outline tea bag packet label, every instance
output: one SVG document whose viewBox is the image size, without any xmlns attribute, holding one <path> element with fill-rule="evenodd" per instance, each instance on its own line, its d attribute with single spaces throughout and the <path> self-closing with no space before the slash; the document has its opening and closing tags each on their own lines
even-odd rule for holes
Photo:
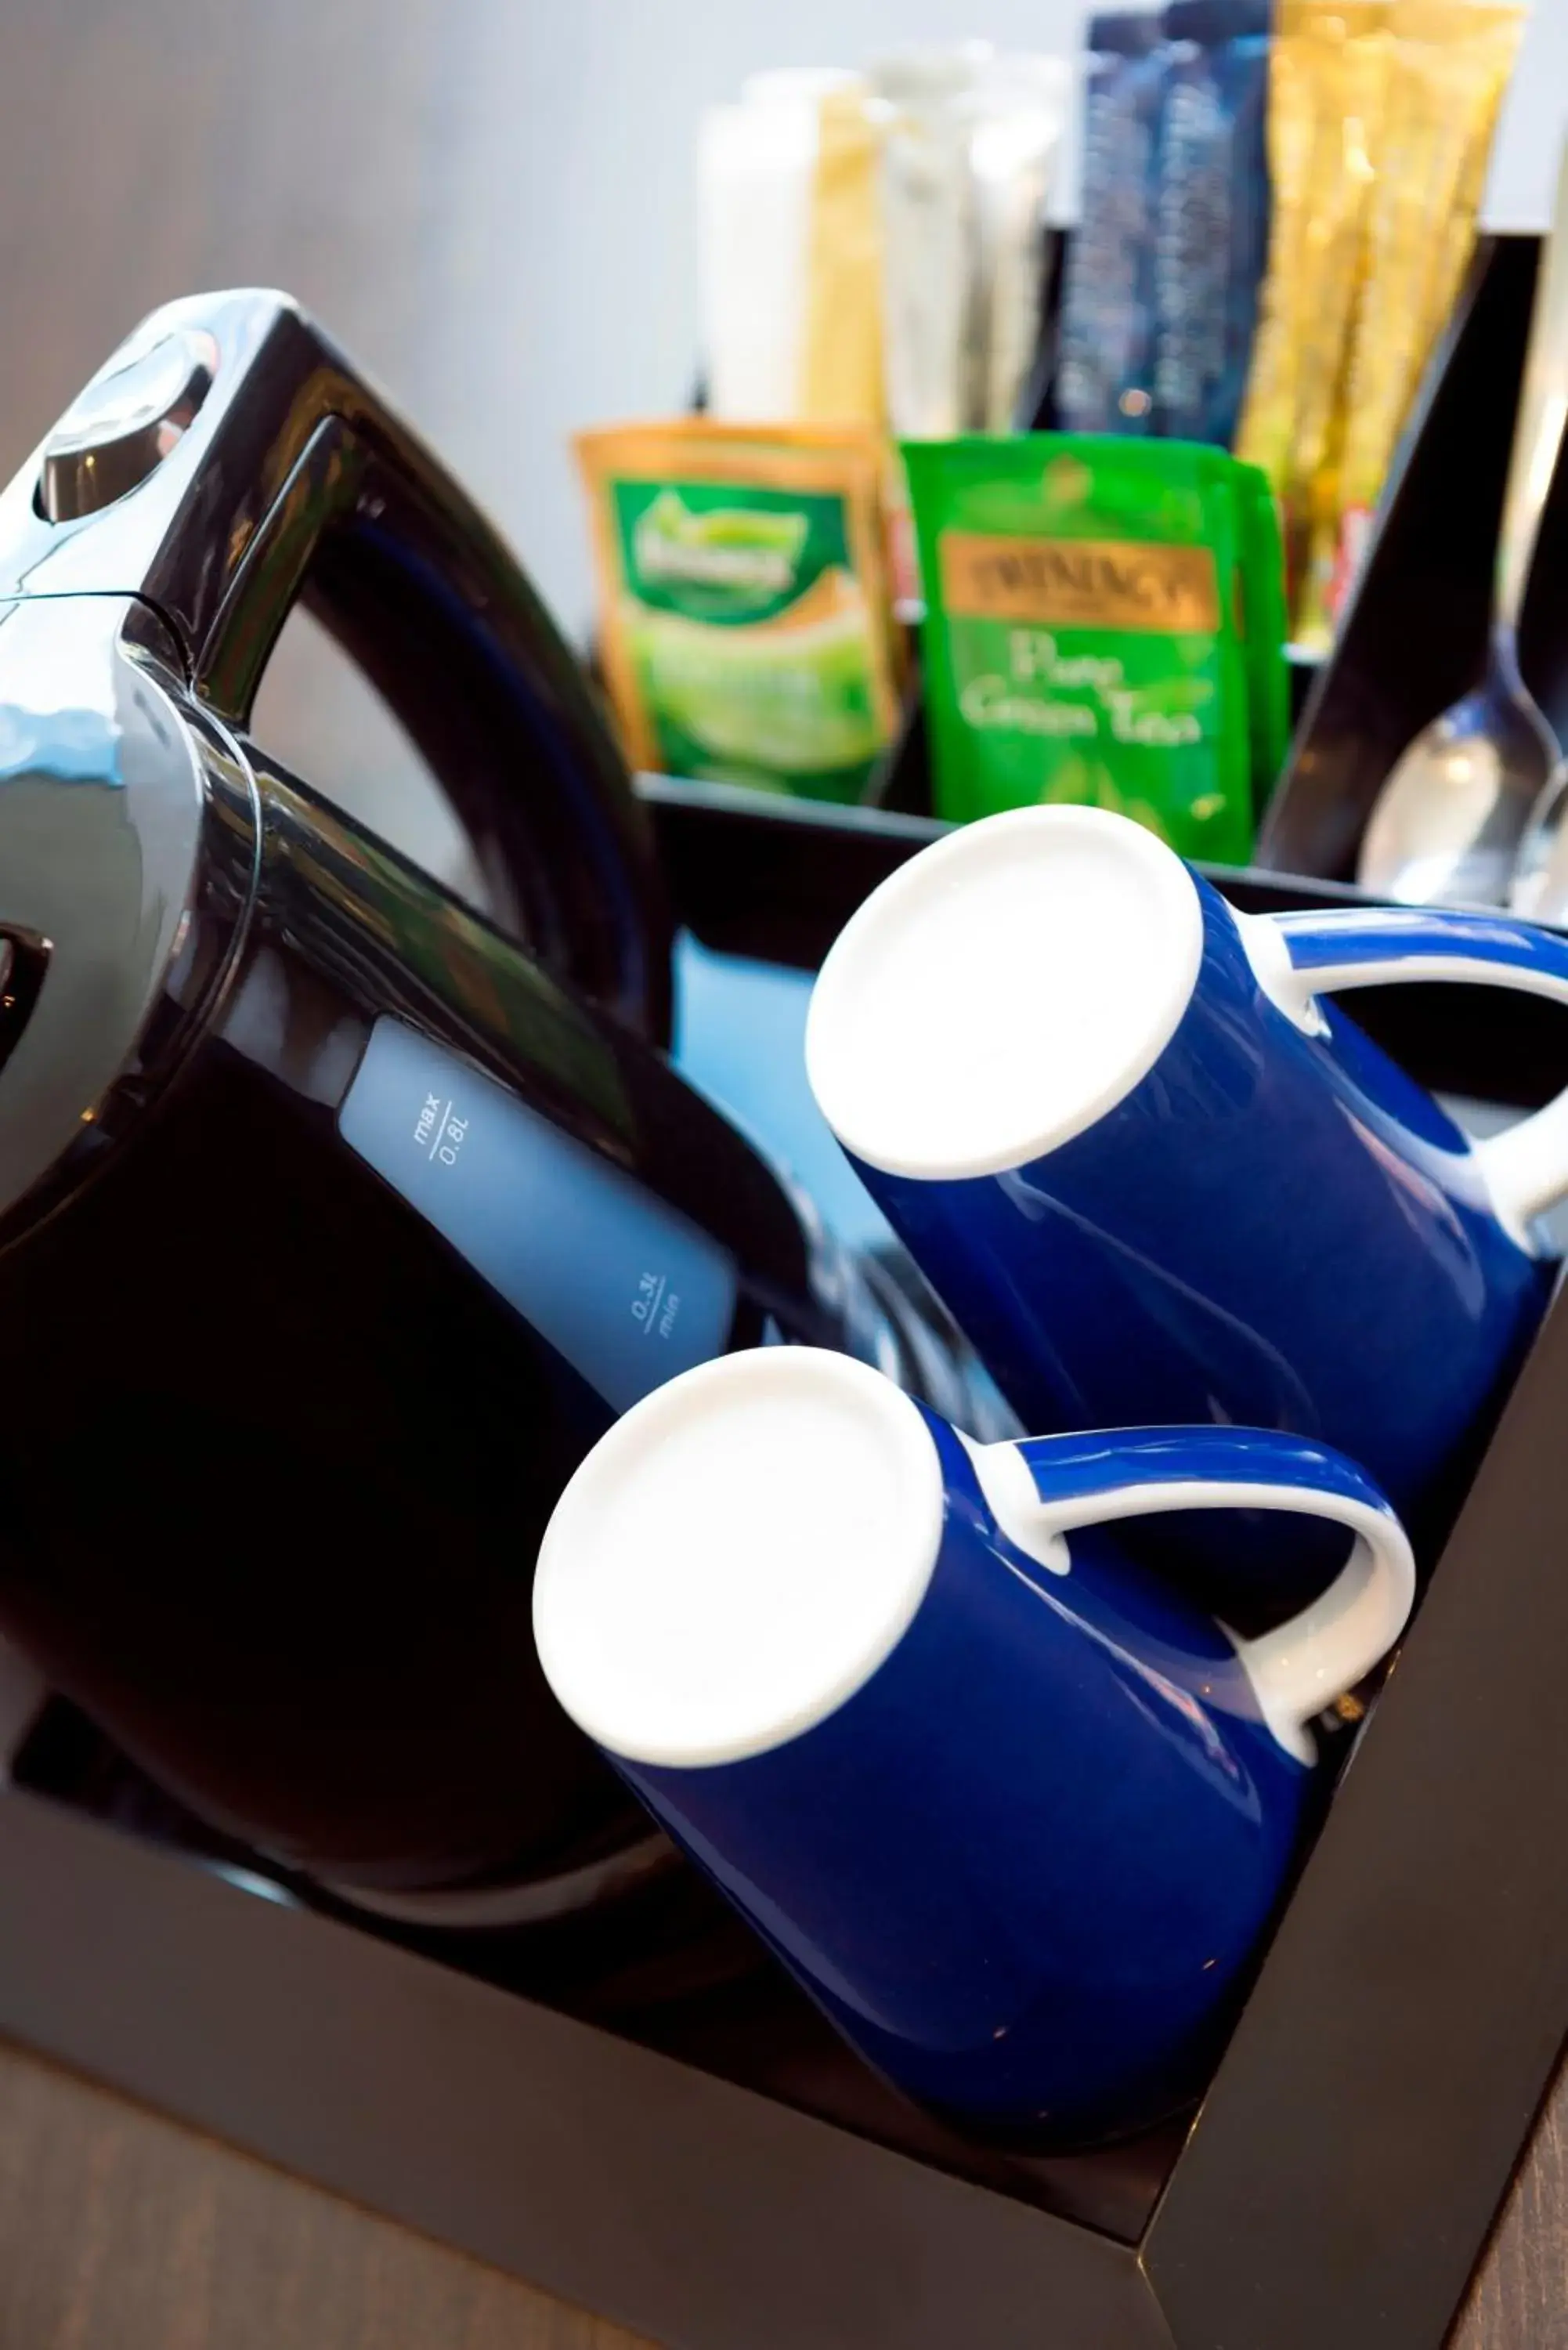
<svg viewBox="0 0 1568 2350">
<path fill-rule="evenodd" d="M 644 606 L 732 627 L 773 619 L 797 603 L 824 573 L 847 560 L 841 502 L 756 491 L 740 498 L 726 485 L 620 482 L 612 492 L 627 585 Z"/>
<path fill-rule="evenodd" d="M 600 567 L 605 579 L 604 661 L 629 754 L 639 764 L 691 776 L 849 801 L 860 796 L 896 723 L 888 612 L 877 501 L 880 458 L 873 445 L 805 439 L 780 443 L 695 424 L 687 430 L 584 435 L 578 445 L 594 499 Z"/>
<path fill-rule="evenodd" d="M 891 431 L 904 436 L 940 436 L 958 432 L 972 421 L 965 414 L 965 338 L 968 323 L 971 199 L 967 122 L 958 104 L 974 80 L 973 63 L 965 50 L 894 57 L 877 64 L 873 75 L 888 112 L 879 192 L 886 400 Z"/>
<path fill-rule="evenodd" d="M 954 530 L 942 534 L 940 546 L 943 598 L 950 614 L 1076 627 L 1139 630 L 1213 632 L 1221 624 L 1218 577 L 1213 549 L 1111 540 L 1059 542 L 974 535 Z"/>
<path fill-rule="evenodd" d="M 858 796 L 885 738 L 876 698 L 867 597 L 850 565 L 844 500 L 685 482 L 673 484 L 618 483 L 612 494 L 624 572 L 630 648 L 657 737 L 659 764 L 678 774 L 798 785 L 830 796 Z"/>
<path fill-rule="evenodd" d="M 750 76 L 738 103 L 710 108 L 703 116 L 698 147 L 698 254 L 702 356 L 711 414 L 751 424 L 795 421 L 808 364 L 813 248 L 823 161 L 822 115 L 825 105 L 841 92 L 857 97 L 862 86 L 847 69 L 784 69 Z"/>
<path fill-rule="evenodd" d="M 1068 96 L 1073 85 L 1065 61 L 1054 56 L 996 57 L 986 66 L 971 99 L 968 158 L 972 203 L 967 241 L 973 262 L 969 291 L 968 428 L 997 432 L 1012 429 L 1036 359 L 1044 288 L 1042 232 L 1055 175 Z"/>
<path fill-rule="evenodd" d="M 1494 127 L 1521 36 L 1524 11 L 1507 0 L 1395 0 L 1390 11 L 1383 155 L 1369 202 L 1366 262 L 1347 362 L 1343 444 L 1335 470 L 1316 505 L 1303 629 L 1311 640 L 1325 641 L 1361 569 L 1383 484 L 1429 358 L 1440 341 L 1471 252 Z"/>
<path fill-rule="evenodd" d="M 1324 461 L 1361 275 L 1366 222 L 1381 139 L 1388 49 L 1386 0 L 1345 0 L 1332 6 L 1316 0 L 1279 0 L 1270 71 L 1268 140 L 1273 208 L 1262 311 L 1238 441 L 1238 453 L 1262 467 L 1293 525 L 1299 523 L 1309 485 Z"/>
<path fill-rule="evenodd" d="M 831 422 L 861 421 L 880 428 L 885 419 L 880 293 L 882 246 L 878 201 L 884 113 L 859 81 L 824 93 L 818 109 L 817 150 L 810 203 L 804 332 L 794 415 Z"/>
<path fill-rule="evenodd" d="M 1268 141 L 1272 205 L 1268 259 L 1256 338 L 1236 441 L 1237 454 L 1262 468 L 1282 507 L 1296 636 L 1305 642 L 1323 642 L 1323 630 L 1311 625 L 1310 566 L 1313 539 L 1333 509 L 1346 424 L 1345 394 L 1352 337 L 1366 273 L 1373 197 L 1386 157 L 1386 113 L 1391 47 L 1389 0 L 1278 0 L 1269 75 Z M 1440 214 L 1433 214 L 1432 241 L 1441 242 Z"/>
<path fill-rule="evenodd" d="M 1165 71 L 1158 14 L 1120 10 L 1090 19 L 1083 121 L 1084 157 L 1081 223 L 1069 249 L 1063 307 L 1056 399 L 1062 420 L 1075 432 L 1146 433 L 1153 430 L 1154 307 L 1154 229 Z"/>
<path fill-rule="evenodd" d="M 1238 516 L 1222 452 L 1115 439 L 1044 435 L 913 445 L 906 451 L 929 598 L 925 634 L 925 673 L 939 812 L 960 820 L 1038 801 L 1091 804 L 1137 817 L 1185 853 L 1241 862 L 1251 850 L 1251 786 L 1245 667 L 1236 627 L 1239 577 Z"/>
<path fill-rule="evenodd" d="M 1166 80 L 1160 128 L 1154 244 L 1155 353 L 1153 387 L 1157 432 L 1229 447 L 1235 434 L 1245 387 L 1268 242 L 1269 194 L 1265 137 L 1270 0 L 1174 0 L 1164 16 Z"/>
</svg>

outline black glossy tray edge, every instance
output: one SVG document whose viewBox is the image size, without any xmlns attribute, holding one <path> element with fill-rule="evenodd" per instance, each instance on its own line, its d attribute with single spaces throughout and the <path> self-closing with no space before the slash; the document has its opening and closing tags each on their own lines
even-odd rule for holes
<svg viewBox="0 0 1568 2350">
<path fill-rule="evenodd" d="M 1524 1370 L 1416 1626 L 1356 1752 L 1198 2122 L 1141 2245 L 1127 2247 L 309 1912 L 284 1908 L 17 1788 L 0 1788 L 0 2032 L 659 2341 L 697 2350 L 950 2350 L 955 2343 L 994 2350 L 1438 2350 L 1553 2067 L 1568 2022 L 1568 1721 L 1559 1659 L 1568 1655 L 1568 1482 L 1555 1473 L 1568 1374 L 1568 1309 L 1558 1305 Z M 918 819 L 810 811 L 658 782 L 648 785 L 680 912 L 708 942 L 809 962 L 836 917 L 934 828 Z M 1512 1021 L 1454 1042 L 1434 991 L 1407 1042 L 1422 1074 L 1480 1097 L 1540 1097 L 1568 1074 L 1563 1036 L 1543 1028 L 1539 1061 L 1496 1084 L 1492 1051 Z M 1338 893 L 1246 876 L 1229 885 L 1254 905 Z"/>
</svg>

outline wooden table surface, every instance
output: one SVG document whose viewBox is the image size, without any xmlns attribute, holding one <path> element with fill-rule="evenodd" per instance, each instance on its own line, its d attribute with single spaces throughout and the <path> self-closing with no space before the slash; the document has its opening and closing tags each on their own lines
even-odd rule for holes
<svg viewBox="0 0 1568 2350">
<path fill-rule="evenodd" d="M 632 2335 L 22 2054 L 0 2049 L 0 2350 L 640 2350 Z"/>
<path fill-rule="evenodd" d="M 8 0 L 0 23 L 0 479 L 7 474 L 122 332 L 156 302 L 203 286 L 266 282 L 296 292 L 395 393 L 524 546 L 515 471 L 516 383 L 529 324 L 508 301 L 507 257 L 520 236 L 570 235 L 570 216 L 545 207 L 513 102 L 545 15 L 527 0 Z M 0 2050 L 0 2350 L 636 2350 L 629 2335 L 21 2054 Z M 1568 2089 L 1560 2080 L 1454 2338 L 1460 2350 L 1568 2350 Z M 308 640 L 293 645 L 266 704 L 272 745 L 314 777 L 369 806 L 350 778 L 369 764 L 383 795 L 401 756 L 332 660 Z M 431 815 L 409 798 L 385 827 L 431 854 Z"/>
</svg>

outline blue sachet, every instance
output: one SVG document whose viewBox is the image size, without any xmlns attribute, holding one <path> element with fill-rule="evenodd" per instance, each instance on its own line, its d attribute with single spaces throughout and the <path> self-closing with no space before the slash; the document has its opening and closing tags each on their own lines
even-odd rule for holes
<svg viewBox="0 0 1568 2350">
<path fill-rule="evenodd" d="M 1163 16 L 1164 44 L 1158 54 L 1162 85 L 1153 244 L 1154 315 L 1153 429 L 1163 435 L 1232 446 L 1243 401 L 1268 247 L 1270 204 L 1266 144 L 1270 0 L 1171 0 Z"/>
<path fill-rule="evenodd" d="M 1093 16 L 1088 25 L 1084 112 L 1083 191 L 1078 228 L 1070 244 L 1064 292 L 1055 395 L 1060 423 L 1072 432 L 1147 433 L 1154 430 L 1155 300 L 1155 234 L 1161 112 L 1166 76 L 1161 19 L 1157 13 L 1124 11 Z"/>
</svg>

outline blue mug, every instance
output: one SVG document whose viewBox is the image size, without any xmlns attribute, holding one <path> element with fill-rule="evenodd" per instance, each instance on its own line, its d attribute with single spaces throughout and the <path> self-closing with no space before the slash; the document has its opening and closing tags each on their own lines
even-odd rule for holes
<svg viewBox="0 0 1568 2350">
<path fill-rule="evenodd" d="M 1356 986 L 1432 979 L 1506 985 L 1568 1002 L 1568 941 L 1499 915 L 1413 907 L 1244 916 L 1146 828 L 1107 812 L 1048 806 L 1000 815 L 943 837 L 895 873 L 857 910 L 828 955 L 813 993 L 805 1043 L 817 1103 L 865 1182 L 1028 1428 L 1211 1420 L 1287 1430 L 1347 1451 L 1365 1464 L 1421 1539 L 1440 1527 L 1542 1315 L 1552 1279 L 1532 1221 L 1568 1189 L 1568 1097 L 1503 1134 L 1476 1144 L 1324 996 Z"/>
<path fill-rule="evenodd" d="M 556 1506 L 537 1560 L 534 1607 L 539 1657 L 559 1702 L 871 2064 L 910 2095 L 968 2129 L 1039 2146 L 1090 2143 L 1152 2124 L 1200 2090 L 1285 1884 L 1320 1786 L 1311 1719 L 1384 1656 L 1403 1628 L 1415 1585 L 1411 1552 L 1396 1517 L 1363 1471 L 1328 1451 L 1278 1433 L 1197 1427 L 973 1444 L 866 1365 L 814 1348 L 775 1347 L 723 1357 L 682 1375 L 634 1405 L 580 1466 Z M 1108 1524 L 1137 1513 L 1193 1507 L 1299 1512 L 1335 1521 L 1357 1538 L 1334 1586 L 1299 1619 L 1247 1642 L 1127 1559 Z"/>
</svg>

